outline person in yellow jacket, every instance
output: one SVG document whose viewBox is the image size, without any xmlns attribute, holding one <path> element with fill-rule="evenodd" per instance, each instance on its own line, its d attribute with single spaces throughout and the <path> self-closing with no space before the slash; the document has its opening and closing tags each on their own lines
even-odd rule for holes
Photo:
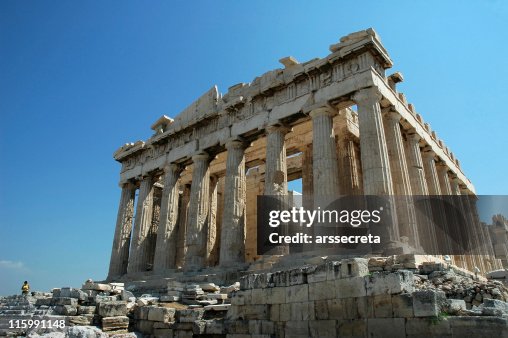
<svg viewBox="0 0 508 338">
<path fill-rule="evenodd" d="M 27 296 L 30 290 L 30 286 L 27 281 L 24 281 L 24 282 L 21 288 L 22 292 L 22 296 L 23 295 Z"/>
</svg>

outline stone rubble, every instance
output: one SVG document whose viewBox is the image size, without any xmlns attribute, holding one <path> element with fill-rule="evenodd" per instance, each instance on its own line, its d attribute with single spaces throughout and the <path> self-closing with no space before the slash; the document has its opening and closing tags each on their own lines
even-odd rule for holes
<svg viewBox="0 0 508 338">
<path fill-rule="evenodd" d="M 34 292 L 29 297 L 13 296 L 0 298 L 0 317 L 5 318 L 12 316 L 27 318 L 37 315 L 65 319 L 69 326 L 61 332 L 46 332 L 37 329 L 24 333 L 29 337 L 192 337 L 207 336 L 232 338 L 282 336 L 290 337 L 381 336 L 387 332 L 394 336 L 415 337 L 424 332 L 451 336 L 461 332 L 479 332 L 487 327 L 487 332 L 500 336 L 508 334 L 508 290 L 500 281 L 480 279 L 455 267 L 412 255 L 345 259 L 329 261 L 319 265 L 309 265 L 277 271 L 247 274 L 231 285 L 219 285 L 207 282 L 168 281 L 165 293 L 140 294 L 134 286 L 128 291 L 119 283 L 85 283 L 83 288 L 58 288 L 49 293 Z M 9 331 L 0 327 L 0 335 L 7 336 Z M 165 297 L 177 297 L 180 301 L 172 301 Z"/>
</svg>

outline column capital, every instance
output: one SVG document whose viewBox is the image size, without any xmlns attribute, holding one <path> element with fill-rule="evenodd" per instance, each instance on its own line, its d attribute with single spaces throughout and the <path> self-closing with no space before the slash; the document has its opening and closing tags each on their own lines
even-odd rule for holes
<svg viewBox="0 0 508 338">
<path fill-rule="evenodd" d="M 313 119 L 320 116 L 328 116 L 332 117 L 338 114 L 338 112 L 334 109 L 331 107 L 320 107 L 312 110 L 309 114 Z"/>
<path fill-rule="evenodd" d="M 447 171 L 445 172 L 449 171 L 449 169 L 445 162 L 444 162 L 440 160 L 439 159 L 436 163 L 436 169 L 439 171 Z"/>
<path fill-rule="evenodd" d="M 372 103 L 380 101 L 382 97 L 381 93 L 377 87 L 369 87 L 357 91 L 353 94 L 352 99 L 358 104 L 372 104 Z"/>
<path fill-rule="evenodd" d="M 283 133 L 284 135 L 289 132 L 292 131 L 292 128 L 280 123 L 273 123 L 275 124 L 271 124 L 265 127 L 265 129 L 268 133 L 279 132 Z"/>
<path fill-rule="evenodd" d="M 231 138 L 225 141 L 224 144 L 227 150 L 232 149 L 238 149 L 245 148 L 248 146 L 243 138 L 237 137 L 233 137 L 235 138 Z"/>
<path fill-rule="evenodd" d="M 195 162 L 199 160 L 208 160 L 210 157 L 211 156 L 207 153 L 203 151 L 200 151 L 192 155 L 192 161 Z"/>
<path fill-rule="evenodd" d="M 401 114 L 394 110 L 389 110 L 383 114 L 385 118 L 389 121 L 399 123 L 402 118 Z"/>
<path fill-rule="evenodd" d="M 182 164 L 174 163 L 168 163 L 164 165 L 164 173 L 173 172 L 173 173 L 177 173 L 184 170 L 184 166 L 180 165 Z"/>
<path fill-rule="evenodd" d="M 407 135 L 407 139 L 412 141 L 414 142 L 418 142 L 422 139 L 421 137 L 414 128 L 410 128 L 412 129 L 407 130 L 406 135 Z"/>
<path fill-rule="evenodd" d="M 436 155 L 436 154 L 432 149 L 430 146 L 427 146 L 422 149 L 422 156 L 426 158 L 430 158 L 434 159 Z"/>
</svg>

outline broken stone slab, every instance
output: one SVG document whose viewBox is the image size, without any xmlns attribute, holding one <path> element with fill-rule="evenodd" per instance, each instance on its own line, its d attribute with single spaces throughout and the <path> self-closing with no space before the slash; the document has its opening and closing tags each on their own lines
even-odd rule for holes
<svg viewBox="0 0 508 338">
<path fill-rule="evenodd" d="M 79 315 L 77 316 L 70 316 L 69 319 L 69 323 L 72 325 L 82 326 L 86 326 L 93 325 L 93 321 L 94 317 L 93 315 Z"/>
<path fill-rule="evenodd" d="M 152 321 L 168 323 L 170 322 L 174 322 L 175 318 L 175 314 L 176 310 L 174 308 L 158 307 L 150 307 L 148 313 L 148 320 Z"/>
<path fill-rule="evenodd" d="M 135 298 L 134 294 L 130 291 L 126 290 L 122 290 L 121 295 L 121 299 L 125 301 L 129 301 L 131 297 L 132 298 Z"/>
<path fill-rule="evenodd" d="M 185 323 L 189 323 L 193 322 L 197 320 L 201 320 L 205 311 L 204 308 L 195 308 L 193 309 L 185 309 L 177 310 L 176 313 L 176 317 L 178 322 Z"/>
<path fill-rule="evenodd" d="M 91 337 L 96 338 L 109 338 L 108 334 L 107 334 L 103 332 L 99 329 L 95 327 L 89 326 L 72 326 L 67 328 L 65 333 L 65 337 L 70 338 L 87 338 Z"/>
<path fill-rule="evenodd" d="M 127 303 L 123 301 L 115 301 L 113 302 L 103 302 L 99 303 L 98 310 L 98 314 L 103 317 L 107 317 L 124 316 L 126 315 L 128 311 L 127 307 Z"/>
<path fill-rule="evenodd" d="M 454 315 L 456 315 L 462 313 L 467 309 L 466 304 L 464 300 L 454 299 L 447 299 L 447 304 L 446 308 L 448 313 Z"/>
<path fill-rule="evenodd" d="M 54 312 L 57 314 L 67 316 L 73 316 L 77 314 L 77 307 L 69 305 L 57 305 L 56 307 L 55 305 Z"/>
<path fill-rule="evenodd" d="M 103 331 L 124 330 L 128 329 L 129 323 L 129 318 L 126 316 L 116 316 L 112 317 L 103 317 L 102 320 L 102 329 Z"/>
<path fill-rule="evenodd" d="M 202 283 L 204 284 L 200 284 L 199 286 L 203 291 L 212 292 L 219 291 L 220 289 L 220 287 L 213 283 Z"/>
<path fill-rule="evenodd" d="M 104 291 L 111 291 L 112 287 L 110 286 L 112 285 L 99 283 L 89 282 L 85 282 L 82 287 L 83 290 L 87 290 Z"/>
<path fill-rule="evenodd" d="M 78 300 L 74 298 L 66 297 L 60 297 L 58 298 L 53 298 L 53 304 L 56 305 L 70 305 L 74 307 L 76 307 L 78 303 Z"/>
<path fill-rule="evenodd" d="M 210 294 L 206 294 L 206 297 L 210 299 L 223 300 L 227 299 L 228 297 L 228 295 L 223 293 L 208 293 Z"/>
<path fill-rule="evenodd" d="M 224 293 L 228 294 L 234 291 L 236 291 L 240 290 L 240 282 L 235 282 L 235 283 L 229 286 L 221 287 L 220 289 L 220 293 Z"/>
<path fill-rule="evenodd" d="M 86 300 L 88 296 L 86 293 L 79 289 L 67 287 L 53 289 L 53 298 L 63 297 L 70 298 L 75 298 L 82 301 Z"/>
<path fill-rule="evenodd" d="M 218 304 L 216 305 L 209 305 L 204 307 L 204 310 L 207 311 L 227 311 L 230 309 L 231 305 L 232 304 Z"/>
<path fill-rule="evenodd" d="M 96 311 L 96 306 L 86 306 L 80 305 L 82 306 L 78 306 L 77 310 L 77 314 L 79 315 L 88 314 L 94 314 Z"/>
<path fill-rule="evenodd" d="M 176 296 L 168 295 L 161 295 L 159 301 L 162 302 L 176 302 L 180 300 L 180 297 Z"/>
</svg>

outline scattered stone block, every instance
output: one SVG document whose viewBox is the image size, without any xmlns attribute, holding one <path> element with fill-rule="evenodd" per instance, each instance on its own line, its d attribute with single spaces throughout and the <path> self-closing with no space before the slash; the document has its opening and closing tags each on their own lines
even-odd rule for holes
<svg viewBox="0 0 508 338">
<path fill-rule="evenodd" d="M 202 320 L 205 309 L 201 308 L 197 308 L 195 309 L 185 309 L 177 310 L 176 313 L 176 317 L 177 321 L 184 323 L 188 323 L 193 322 L 197 320 Z"/>
<path fill-rule="evenodd" d="M 83 290 L 87 290 L 104 291 L 111 291 L 112 288 L 111 285 L 107 284 L 96 283 L 92 282 L 85 282 L 82 287 Z"/>
<path fill-rule="evenodd" d="M 116 301 L 112 302 L 103 302 L 99 303 L 98 310 L 98 314 L 103 317 L 107 317 L 124 316 L 126 315 L 128 311 L 126 302 L 122 301 Z"/>
<path fill-rule="evenodd" d="M 54 312 L 57 314 L 67 316 L 73 316 L 77 314 L 77 307 L 69 305 L 57 305 L 56 307 L 55 305 Z"/>
<path fill-rule="evenodd" d="M 345 259 L 341 260 L 340 278 L 344 278 L 359 277 L 368 276 L 369 272 L 368 264 L 369 260 L 364 258 L 351 258 L 349 259 Z"/>
<path fill-rule="evenodd" d="M 128 329 L 129 323 L 129 318 L 126 316 L 117 316 L 113 317 L 103 317 L 102 320 L 102 327 L 103 331 L 124 330 Z"/>
<path fill-rule="evenodd" d="M 77 314 L 79 315 L 86 314 L 95 314 L 96 310 L 96 306 L 86 306 L 80 305 L 82 306 L 78 306 L 77 310 Z"/>
<path fill-rule="evenodd" d="M 175 318 L 175 314 L 176 310 L 174 308 L 158 307 L 150 307 L 148 313 L 148 320 L 152 321 L 161 322 L 165 323 L 174 322 Z"/>
</svg>

